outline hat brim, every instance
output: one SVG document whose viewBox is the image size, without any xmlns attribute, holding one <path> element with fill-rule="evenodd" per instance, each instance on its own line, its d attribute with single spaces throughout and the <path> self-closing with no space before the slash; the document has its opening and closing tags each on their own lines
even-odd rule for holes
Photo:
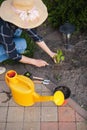
<svg viewBox="0 0 87 130">
<path fill-rule="evenodd" d="M 1 6 L 0 9 L 0 17 L 4 20 L 14 24 L 19 27 L 27 29 L 25 28 L 34 28 L 42 24 L 47 18 L 48 14 L 47 9 L 43 2 L 40 0 L 38 0 L 38 3 L 37 0 L 35 0 L 35 6 L 37 9 L 39 13 L 39 18 L 38 19 L 33 21 L 29 20 L 30 21 L 26 22 L 22 20 L 21 19 L 17 13 L 13 10 L 12 5 L 12 0 L 6 0 L 8 1 L 4 1 Z"/>
</svg>

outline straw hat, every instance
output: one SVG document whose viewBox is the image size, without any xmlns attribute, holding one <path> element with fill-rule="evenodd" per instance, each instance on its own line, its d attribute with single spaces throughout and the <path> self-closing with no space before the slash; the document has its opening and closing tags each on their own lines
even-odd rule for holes
<svg viewBox="0 0 87 130">
<path fill-rule="evenodd" d="M 8 0 L 4 1 L 1 5 L 0 10 L 0 17 L 4 20 L 14 24 L 19 27 L 24 28 L 34 28 L 42 24 L 46 19 L 48 15 L 47 9 L 43 2 L 41 1 L 43 0 Z"/>
</svg>

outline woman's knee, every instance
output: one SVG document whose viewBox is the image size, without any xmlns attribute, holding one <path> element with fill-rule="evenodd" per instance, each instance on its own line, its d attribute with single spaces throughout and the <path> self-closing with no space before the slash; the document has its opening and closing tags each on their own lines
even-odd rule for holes
<svg viewBox="0 0 87 130">
<path fill-rule="evenodd" d="M 3 45 L 0 45 L 0 63 L 6 60 L 7 58 L 8 60 L 8 57 L 4 48 Z"/>
<path fill-rule="evenodd" d="M 3 46 L 4 45 L 0 45 L 0 56 L 6 54 L 6 52 Z"/>
<path fill-rule="evenodd" d="M 27 44 L 25 39 L 23 38 L 14 38 L 14 40 L 13 40 L 15 43 L 16 50 L 20 53 L 23 53 L 27 47 Z"/>
</svg>

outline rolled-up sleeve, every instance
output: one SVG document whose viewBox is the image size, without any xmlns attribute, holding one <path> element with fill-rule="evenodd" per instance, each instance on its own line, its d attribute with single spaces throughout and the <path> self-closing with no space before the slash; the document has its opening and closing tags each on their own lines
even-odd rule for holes
<svg viewBox="0 0 87 130">
<path fill-rule="evenodd" d="M 21 59 L 21 56 L 22 58 L 21 54 L 18 53 L 15 47 L 15 43 L 13 41 L 13 37 L 9 28 L 4 27 L 6 28 L 3 27 L 5 26 L 1 26 L 1 31 L 0 40 L 2 41 L 0 41 L 6 51 L 7 55 L 10 57 L 8 58 L 18 61 Z"/>
<path fill-rule="evenodd" d="M 26 30 L 29 35 L 35 42 L 39 42 L 43 41 L 43 38 L 39 35 L 37 33 L 35 29 L 28 29 Z"/>
</svg>

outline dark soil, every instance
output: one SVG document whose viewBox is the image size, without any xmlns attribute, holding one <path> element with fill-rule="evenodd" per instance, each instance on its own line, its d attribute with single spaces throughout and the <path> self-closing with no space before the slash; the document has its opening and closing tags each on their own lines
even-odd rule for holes
<svg viewBox="0 0 87 130">
<path fill-rule="evenodd" d="M 55 30 L 48 26 L 50 25 L 43 24 L 45 25 L 39 27 L 38 30 L 39 34 L 42 35 L 46 43 L 49 47 L 52 50 L 56 52 L 59 48 L 60 49 L 62 50 L 65 57 L 65 60 L 62 62 L 58 64 L 54 64 L 54 63 L 50 57 L 39 48 L 36 49 L 34 57 L 36 58 L 40 58 L 46 60 L 50 65 L 46 67 L 38 68 L 34 67 L 30 67 L 29 69 L 33 74 L 33 75 L 42 77 L 47 78 L 48 78 L 52 81 L 53 85 L 52 84 L 46 85 L 48 88 L 52 89 L 60 85 L 64 85 L 68 86 L 71 90 L 71 97 L 82 107 L 86 110 L 87 110 L 87 36 L 84 34 L 78 33 L 80 34 L 74 33 L 71 38 L 71 44 L 73 45 L 73 49 L 69 50 L 66 49 L 64 45 L 65 44 L 65 40 L 63 36 L 59 31 L 58 29 L 56 30 Z"/>
</svg>

